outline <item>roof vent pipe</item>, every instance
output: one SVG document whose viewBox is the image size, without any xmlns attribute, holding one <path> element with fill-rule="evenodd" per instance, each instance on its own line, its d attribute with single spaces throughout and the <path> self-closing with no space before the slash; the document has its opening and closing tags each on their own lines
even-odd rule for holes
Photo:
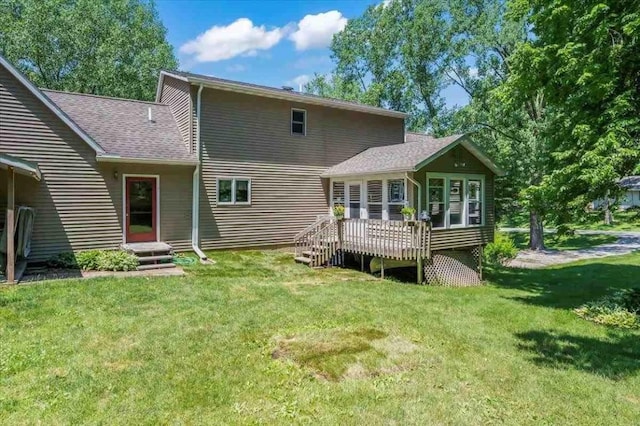
<svg viewBox="0 0 640 426">
<path fill-rule="evenodd" d="M 286 91 L 293 91 L 294 89 L 293 87 L 289 86 L 282 86 L 282 89 Z"/>
<path fill-rule="evenodd" d="M 153 122 L 152 111 L 151 107 L 148 107 L 148 120 L 149 122 Z"/>
</svg>

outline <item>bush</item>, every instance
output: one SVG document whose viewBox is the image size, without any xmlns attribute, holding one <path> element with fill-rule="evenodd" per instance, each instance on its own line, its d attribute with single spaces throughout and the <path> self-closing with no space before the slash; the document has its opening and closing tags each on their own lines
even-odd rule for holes
<svg viewBox="0 0 640 426">
<path fill-rule="evenodd" d="M 513 241 L 509 235 L 505 233 L 497 232 L 495 235 L 494 241 L 486 246 L 484 250 L 484 259 L 486 263 L 497 265 L 502 265 L 517 255 L 518 251 Z"/>
<path fill-rule="evenodd" d="M 605 297 L 597 301 L 587 303 L 574 310 L 577 315 L 587 320 L 600 324 L 629 329 L 634 328 L 640 328 L 640 289 L 631 289 L 621 290 L 611 295 Z"/>
<path fill-rule="evenodd" d="M 85 270 L 98 270 L 98 259 L 103 251 L 99 250 L 89 250 L 87 251 L 81 251 L 76 254 L 76 260 L 78 268 Z"/>
<path fill-rule="evenodd" d="M 109 271 L 126 271 L 135 270 L 138 265 L 138 260 L 135 255 L 118 250 L 89 250 L 79 252 L 75 254 L 70 252 L 57 254 L 47 261 L 47 265 L 52 268 L 73 269 Z"/>
<path fill-rule="evenodd" d="M 67 269 L 78 269 L 78 264 L 74 252 L 63 252 L 65 253 L 60 253 L 49 258 L 46 265 L 52 268 Z"/>
<path fill-rule="evenodd" d="M 101 251 L 96 260 L 97 266 L 96 270 L 109 271 L 126 271 L 135 270 L 138 265 L 138 259 L 135 255 L 119 250 L 115 250 L 111 251 Z"/>
</svg>

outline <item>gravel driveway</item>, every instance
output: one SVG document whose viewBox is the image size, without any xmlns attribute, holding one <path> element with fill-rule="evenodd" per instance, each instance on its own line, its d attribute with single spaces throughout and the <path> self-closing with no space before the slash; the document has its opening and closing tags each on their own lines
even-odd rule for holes
<svg viewBox="0 0 640 426">
<path fill-rule="evenodd" d="M 557 251 L 559 250 L 544 250 L 540 251 L 524 250 L 519 252 L 517 256 L 507 264 L 511 267 L 535 269 L 558 264 L 568 263 L 580 260 L 628 254 L 640 250 L 640 232 L 603 231 L 589 230 L 578 230 L 576 234 L 588 235 L 603 234 L 610 235 L 614 235 L 619 238 L 616 242 L 583 249 Z M 501 231 L 508 232 L 528 232 L 528 229 L 516 228 L 502 228 Z M 553 232 L 553 230 L 545 231 L 546 232 Z"/>
</svg>

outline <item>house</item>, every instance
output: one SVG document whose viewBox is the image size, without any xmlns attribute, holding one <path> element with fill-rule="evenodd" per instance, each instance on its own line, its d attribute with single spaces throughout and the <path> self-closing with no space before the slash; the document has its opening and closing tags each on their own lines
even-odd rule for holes
<svg viewBox="0 0 640 426">
<path fill-rule="evenodd" d="M 621 210 L 627 210 L 630 208 L 640 206 L 640 176 L 627 176 L 619 180 L 618 184 L 624 192 L 618 198 L 618 205 Z M 605 207 L 605 199 L 599 199 L 590 204 L 590 208 L 595 209 L 600 209 Z M 609 203 L 613 204 L 615 200 L 611 199 Z"/>
<path fill-rule="evenodd" d="M 205 250 L 232 248 L 288 246 L 309 238 L 310 230 L 337 226 L 328 216 L 334 204 L 347 205 L 347 222 L 366 221 L 364 226 L 397 226 L 399 243 L 409 234 L 398 213 L 404 205 L 413 205 L 431 215 L 433 230 L 427 232 L 430 251 L 477 249 L 494 238 L 493 179 L 502 172 L 464 135 L 438 139 L 405 132 L 405 113 L 360 104 L 177 71 L 164 71 L 160 74 L 155 103 L 39 89 L 5 59 L 0 56 L 0 155 L 0 204 L 1 208 L 11 207 L 12 196 L 16 204 L 36 209 L 29 260 L 39 263 L 60 252 L 125 247 L 143 252 L 194 250 L 203 259 Z"/>
</svg>

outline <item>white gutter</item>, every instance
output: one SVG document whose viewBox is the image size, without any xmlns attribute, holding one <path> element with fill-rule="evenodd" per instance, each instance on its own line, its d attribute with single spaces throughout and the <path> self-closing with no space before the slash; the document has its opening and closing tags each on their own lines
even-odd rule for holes
<svg viewBox="0 0 640 426">
<path fill-rule="evenodd" d="M 418 191 L 418 207 L 416 210 L 417 213 L 420 214 L 421 203 L 422 199 L 422 189 L 421 184 L 412 178 L 410 177 L 408 173 L 405 173 L 405 178 L 415 185 L 417 187 Z"/>
<path fill-rule="evenodd" d="M 194 166 L 198 163 L 194 160 L 183 160 L 161 159 L 136 158 L 130 157 L 122 157 L 115 155 L 100 155 L 96 156 L 96 162 L 126 163 L 139 164 L 148 164 L 161 165 Z"/>
<path fill-rule="evenodd" d="M 204 87 L 201 83 L 198 90 L 196 106 L 197 110 L 197 118 L 196 141 L 195 139 L 196 147 L 195 152 L 198 162 L 194 170 L 192 186 L 193 190 L 192 199 L 192 249 L 199 257 L 202 263 L 207 260 L 207 255 L 198 247 L 199 237 L 199 208 L 200 204 L 199 200 L 200 190 L 200 186 L 201 148 L 201 94 Z"/>
</svg>

